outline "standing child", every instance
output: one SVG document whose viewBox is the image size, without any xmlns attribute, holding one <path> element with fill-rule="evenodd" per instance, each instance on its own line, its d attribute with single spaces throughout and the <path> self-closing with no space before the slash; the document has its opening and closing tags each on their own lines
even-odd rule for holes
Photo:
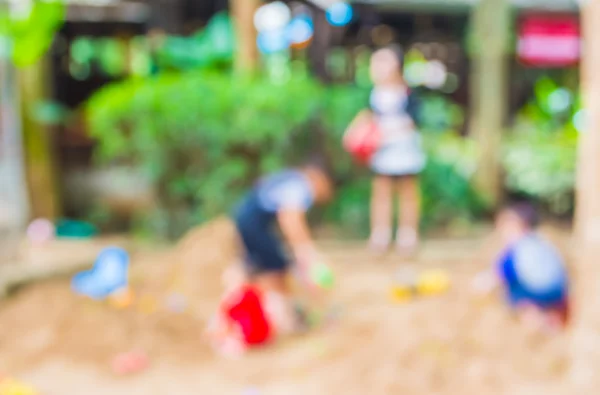
<svg viewBox="0 0 600 395">
<path fill-rule="evenodd" d="M 562 258 L 552 245 L 534 231 L 537 224 L 537 214 L 535 208 L 527 202 L 519 201 L 508 205 L 498 214 L 496 227 L 505 245 L 504 253 L 498 261 L 496 281 L 503 285 L 509 304 L 514 308 L 521 318 L 534 318 L 536 323 L 548 328 L 562 328 L 569 322 L 569 296 L 567 272 Z"/>
<path fill-rule="evenodd" d="M 291 253 L 295 264 L 302 278 L 309 286 L 326 285 L 332 280 L 332 275 L 319 256 L 307 223 L 306 213 L 314 204 L 325 203 L 331 199 L 333 190 L 332 182 L 326 167 L 320 163 L 313 162 L 297 170 L 287 170 L 267 177 L 259 182 L 246 196 L 233 218 L 240 237 L 244 253 L 244 266 L 241 271 L 229 271 L 228 291 L 223 301 L 220 317 L 216 321 L 221 323 L 212 327 L 213 339 L 216 343 L 239 349 L 240 342 L 245 345 L 262 344 L 273 338 L 276 333 L 295 331 L 300 324 L 292 302 L 288 278 L 291 262 L 284 252 L 284 248 L 275 231 L 278 227 Z"/>
<path fill-rule="evenodd" d="M 421 139 L 416 126 L 416 97 L 408 88 L 403 78 L 403 55 L 399 48 L 390 47 L 376 51 L 371 57 L 371 77 L 374 84 L 370 99 L 370 109 L 360 113 L 351 126 L 349 130 L 362 122 L 374 122 L 380 136 L 379 146 L 369 161 L 369 166 L 374 174 L 371 202 L 371 229 L 370 246 L 376 253 L 384 253 L 388 248 L 392 240 L 394 194 L 398 193 L 399 216 L 396 245 L 401 254 L 412 254 L 418 246 L 419 235 L 418 230 L 420 219 L 420 198 L 419 175 L 426 163 L 426 158 L 421 145 Z"/>
</svg>

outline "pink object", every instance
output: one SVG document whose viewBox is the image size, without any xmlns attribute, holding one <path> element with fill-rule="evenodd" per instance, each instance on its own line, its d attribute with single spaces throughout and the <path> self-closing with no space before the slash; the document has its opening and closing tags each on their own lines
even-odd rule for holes
<svg viewBox="0 0 600 395">
<path fill-rule="evenodd" d="M 562 67 L 574 65 L 579 61 L 581 54 L 581 42 L 579 21 L 577 15 L 559 15 L 555 16 L 535 15 L 528 15 L 521 20 L 517 52 L 521 62 L 531 66 L 540 67 Z"/>
<path fill-rule="evenodd" d="M 29 240 L 33 243 L 38 244 L 42 244 L 48 242 L 54 238 L 55 234 L 55 228 L 52 222 L 46 219 L 36 219 L 31 223 L 27 229 L 27 236 Z"/>
<path fill-rule="evenodd" d="M 149 365 L 149 360 L 145 353 L 139 352 L 131 352 L 129 353 L 122 354 L 116 357 L 113 362 L 113 371 L 120 375 L 124 375 L 137 373 L 146 369 Z"/>
</svg>

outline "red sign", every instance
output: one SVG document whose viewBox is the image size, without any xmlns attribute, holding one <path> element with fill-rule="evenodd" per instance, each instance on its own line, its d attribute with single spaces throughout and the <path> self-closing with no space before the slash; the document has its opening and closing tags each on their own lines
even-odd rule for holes
<svg viewBox="0 0 600 395">
<path fill-rule="evenodd" d="M 571 66 L 579 61 L 581 53 L 580 27 L 577 16 L 527 16 L 521 20 L 517 52 L 520 61 L 531 66 L 540 67 L 560 67 Z"/>
</svg>

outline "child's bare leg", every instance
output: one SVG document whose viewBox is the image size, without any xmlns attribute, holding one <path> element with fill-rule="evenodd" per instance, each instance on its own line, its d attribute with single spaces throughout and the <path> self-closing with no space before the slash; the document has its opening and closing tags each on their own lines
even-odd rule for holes
<svg viewBox="0 0 600 395">
<path fill-rule="evenodd" d="M 242 349 L 239 347 L 243 344 L 242 339 L 237 328 L 234 328 L 225 315 L 223 311 L 219 308 L 207 326 L 204 334 L 207 339 L 218 352 L 226 354 L 231 354 L 233 349 Z M 224 292 L 221 299 L 221 303 L 229 296 L 231 292 L 235 290 L 246 281 L 246 277 L 242 262 L 235 262 L 224 271 L 222 277 L 222 283 L 224 288 Z"/>
<path fill-rule="evenodd" d="M 380 252 L 386 249 L 391 241 L 392 225 L 392 205 L 393 183 L 391 177 L 381 176 L 376 176 L 373 182 L 372 188 L 371 205 L 371 232 L 370 243 L 371 247 Z"/>
<path fill-rule="evenodd" d="M 229 323 L 227 319 L 221 311 L 218 311 L 210 322 L 205 332 L 205 336 L 207 340 L 216 352 L 225 356 L 239 356 L 245 351 L 246 347 L 243 340 L 243 336 L 239 328 L 235 324 Z"/>
<path fill-rule="evenodd" d="M 225 293 L 232 289 L 233 289 L 247 281 L 248 277 L 245 270 L 243 261 L 240 260 L 233 263 L 228 267 L 224 270 L 222 277 L 222 283 L 225 289 Z"/>
<path fill-rule="evenodd" d="M 283 334 L 288 334 L 301 330 L 301 324 L 298 319 L 291 299 L 289 282 L 285 272 L 274 272 L 261 274 L 255 277 L 254 281 L 260 288 L 264 290 L 266 295 L 265 306 L 267 313 L 273 321 L 278 331 Z"/>
<path fill-rule="evenodd" d="M 400 250 L 407 252 L 413 252 L 418 243 L 418 233 L 420 218 L 421 205 L 419 180 L 417 176 L 403 177 L 397 183 L 399 211 L 399 226 L 397 238 L 397 245 Z"/>
</svg>

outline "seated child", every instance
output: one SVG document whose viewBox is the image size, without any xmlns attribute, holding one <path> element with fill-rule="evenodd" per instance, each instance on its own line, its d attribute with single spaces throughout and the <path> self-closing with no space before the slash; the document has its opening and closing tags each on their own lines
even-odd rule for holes
<svg viewBox="0 0 600 395">
<path fill-rule="evenodd" d="M 328 202 L 332 195 L 332 182 L 324 165 L 315 161 L 297 170 L 286 170 L 264 178 L 247 194 L 233 217 L 245 255 L 243 271 L 230 270 L 226 293 L 219 316 L 216 321 L 221 321 L 221 325 L 212 325 L 211 333 L 214 341 L 229 350 L 234 349 L 240 350 L 252 345 L 262 344 L 273 338 L 275 334 L 287 333 L 300 329 L 302 323 L 293 307 L 288 280 L 290 262 L 276 233 L 278 227 L 292 255 L 293 260 L 304 283 L 312 289 L 318 288 L 313 274 L 316 267 L 324 268 L 311 236 L 305 213 L 315 204 Z M 233 329 L 225 331 L 215 331 L 216 327 Z M 235 325 L 222 325 L 224 321 Z"/>
<path fill-rule="evenodd" d="M 497 264 L 497 273 L 495 283 L 500 282 L 504 289 L 509 303 L 522 318 L 534 318 L 540 324 L 546 328 L 560 328 L 565 326 L 569 319 L 568 278 L 564 262 L 553 246 L 536 233 L 534 229 L 537 224 L 537 214 L 535 208 L 527 202 L 515 202 L 504 208 L 497 217 L 496 227 L 505 245 L 505 249 Z"/>
</svg>

